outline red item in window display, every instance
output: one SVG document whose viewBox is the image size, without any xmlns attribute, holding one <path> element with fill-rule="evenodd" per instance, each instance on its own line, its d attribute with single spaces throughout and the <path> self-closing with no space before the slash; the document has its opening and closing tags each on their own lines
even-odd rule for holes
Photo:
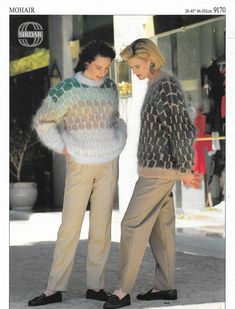
<svg viewBox="0 0 235 309">
<path fill-rule="evenodd" d="M 197 171 L 202 174 L 206 174 L 205 150 L 210 151 L 212 150 L 212 141 L 198 141 L 196 140 L 194 144 L 194 171 Z M 202 111 L 199 110 L 196 117 L 194 122 L 196 129 L 196 134 L 197 138 L 202 137 L 210 137 L 210 135 L 206 134 L 205 133 L 206 118 L 203 114 Z"/>
</svg>

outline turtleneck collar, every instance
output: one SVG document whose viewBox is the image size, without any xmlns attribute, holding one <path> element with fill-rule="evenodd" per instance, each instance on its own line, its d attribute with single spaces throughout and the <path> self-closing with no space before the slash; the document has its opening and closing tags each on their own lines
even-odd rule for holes
<svg viewBox="0 0 235 309">
<path fill-rule="evenodd" d="M 97 87 L 101 86 L 104 82 L 104 79 L 100 80 L 93 80 L 88 78 L 83 75 L 81 71 L 80 71 L 76 73 L 75 76 L 76 79 L 83 84 L 87 85 L 91 87 Z"/>
</svg>

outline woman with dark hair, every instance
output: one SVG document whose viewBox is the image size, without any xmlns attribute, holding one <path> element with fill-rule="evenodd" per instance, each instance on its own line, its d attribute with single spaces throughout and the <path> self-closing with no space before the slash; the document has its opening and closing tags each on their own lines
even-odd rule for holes
<svg viewBox="0 0 235 309">
<path fill-rule="evenodd" d="M 79 61 L 75 69 L 75 73 L 80 71 L 84 72 L 86 68 L 87 63 L 92 63 L 90 62 L 94 61 L 97 56 L 98 55 L 105 58 L 110 58 L 112 62 L 115 57 L 115 51 L 106 43 L 102 41 L 94 40 L 89 43 L 83 50 L 79 56 Z"/>
<path fill-rule="evenodd" d="M 62 291 L 66 291 L 71 274 L 83 220 L 89 199 L 90 201 L 90 220 L 87 263 L 87 287 L 86 298 L 104 301 L 108 298 L 104 288 L 104 275 L 111 242 L 111 222 L 112 208 L 118 176 L 118 158 L 125 145 L 126 139 L 126 126 L 123 120 L 119 118 L 118 107 L 118 95 L 116 85 L 110 78 L 106 77 L 112 62 L 115 57 L 115 52 L 110 46 L 101 41 L 92 41 L 81 52 L 74 77 L 64 80 L 52 89 L 37 112 L 33 120 L 33 125 L 42 143 L 51 150 L 65 155 L 67 159 L 67 168 L 65 184 L 64 201 L 62 215 L 62 223 L 59 229 L 50 273 L 47 288 L 44 293 L 28 302 L 28 306 L 38 306 L 62 301 Z"/>
</svg>

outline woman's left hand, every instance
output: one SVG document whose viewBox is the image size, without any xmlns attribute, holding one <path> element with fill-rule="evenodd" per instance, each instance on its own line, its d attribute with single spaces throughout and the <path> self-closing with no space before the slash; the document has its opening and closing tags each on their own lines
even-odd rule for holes
<svg viewBox="0 0 235 309">
<path fill-rule="evenodd" d="M 193 187 L 195 189 L 201 189 L 201 182 L 202 174 L 201 174 L 198 172 L 196 172 L 192 173 L 194 172 L 187 174 L 184 176 L 182 178 L 183 183 L 188 186 Z"/>
<path fill-rule="evenodd" d="M 63 153 L 67 158 L 69 155 L 69 154 L 66 147 L 65 148 L 64 146 Z"/>
</svg>

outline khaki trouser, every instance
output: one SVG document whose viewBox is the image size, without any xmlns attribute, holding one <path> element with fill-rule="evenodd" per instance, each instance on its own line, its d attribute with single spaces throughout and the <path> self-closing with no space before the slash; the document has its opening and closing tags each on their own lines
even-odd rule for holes
<svg viewBox="0 0 235 309">
<path fill-rule="evenodd" d="M 121 224 L 121 252 L 119 276 L 119 288 L 127 293 L 131 293 L 139 271 L 140 267 L 148 241 L 149 241 L 156 263 L 155 288 L 162 290 L 174 289 L 175 273 L 175 215 L 173 202 L 172 189 L 175 181 L 156 178 L 152 179 L 140 177 L 136 183 L 134 191 L 128 207 Z"/>
<path fill-rule="evenodd" d="M 111 242 L 111 219 L 113 202 L 118 176 L 118 159 L 102 164 L 83 165 L 75 162 L 69 159 L 65 183 L 65 187 L 64 202 L 62 216 L 62 223 L 59 229 L 47 288 L 50 290 L 65 291 L 67 288 L 75 258 L 76 250 L 87 205 L 90 197 L 90 221 L 88 245 L 87 268 L 87 287 L 93 289 L 102 289 L 104 286 L 104 273 Z"/>
</svg>

